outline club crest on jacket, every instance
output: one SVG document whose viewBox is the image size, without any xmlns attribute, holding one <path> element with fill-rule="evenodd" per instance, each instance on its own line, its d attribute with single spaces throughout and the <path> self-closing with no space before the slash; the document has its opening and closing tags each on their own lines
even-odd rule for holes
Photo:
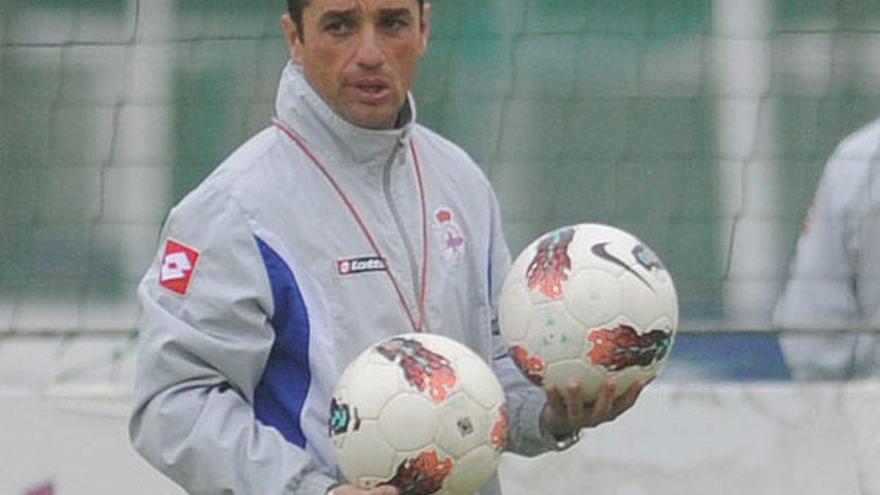
<svg viewBox="0 0 880 495">
<path fill-rule="evenodd" d="M 443 258 L 450 262 L 458 261 L 463 256 L 466 242 L 461 229 L 455 220 L 454 215 L 452 210 L 446 207 L 440 207 L 434 213 L 434 229 L 438 239 Z"/>
</svg>

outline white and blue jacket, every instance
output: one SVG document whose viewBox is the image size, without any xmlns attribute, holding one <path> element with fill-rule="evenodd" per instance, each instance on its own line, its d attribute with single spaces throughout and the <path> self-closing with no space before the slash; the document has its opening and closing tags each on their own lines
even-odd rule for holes
<svg viewBox="0 0 880 495">
<path fill-rule="evenodd" d="M 143 310 L 131 434 L 134 446 L 148 461 L 193 494 L 277 495 L 288 494 L 323 495 L 331 485 L 340 482 L 328 436 L 329 398 L 337 378 L 348 363 L 366 347 L 388 336 L 413 330 L 387 274 L 375 262 L 373 249 L 338 195 L 300 147 L 278 127 L 271 126 L 245 143 L 169 213 L 155 262 L 138 288 Z M 473 161 L 458 147 L 414 122 L 415 106 L 410 96 L 407 107 L 408 123 L 388 132 L 359 128 L 338 117 L 306 82 L 300 67 L 291 62 L 284 71 L 277 100 L 277 117 L 316 155 L 345 192 L 372 233 L 410 308 L 416 316 L 423 240 L 421 207 L 410 141 L 420 157 L 426 196 L 428 257 L 426 331 L 454 337 L 491 362 L 506 391 L 511 425 L 509 450 L 530 456 L 552 448 L 554 442 L 538 427 L 544 392 L 525 381 L 508 356 L 495 328 L 495 303 L 509 260 L 492 187 Z M 500 493 L 496 478 L 481 493 Z M 352 260 L 363 260 L 356 270 L 350 270 Z"/>
</svg>

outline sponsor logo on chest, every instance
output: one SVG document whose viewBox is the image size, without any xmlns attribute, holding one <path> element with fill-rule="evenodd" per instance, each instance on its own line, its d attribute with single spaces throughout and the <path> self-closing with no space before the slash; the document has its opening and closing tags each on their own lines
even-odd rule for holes
<svg viewBox="0 0 880 495">
<path fill-rule="evenodd" d="M 381 271 L 386 271 L 387 267 L 386 263 L 381 257 L 375 256 L 369 257 L 362 257 L 337 260 L 337 270 L 339 275 L 353 275 L 361 273 Z"/>
</svg>

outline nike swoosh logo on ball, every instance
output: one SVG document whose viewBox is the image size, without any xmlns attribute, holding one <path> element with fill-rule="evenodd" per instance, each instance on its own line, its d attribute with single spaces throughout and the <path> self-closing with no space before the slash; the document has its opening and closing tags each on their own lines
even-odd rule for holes
<svg viewBox="0 0 880 495">
<path fill-rule="evenodd" d="M 609 242 L 602 242 L 593 245 L 591 248 L 591 252 L 597 256 L 603 259 L 619 266 L 636 277 L 643 283 L 653 292 L 655 292 L 655 290 L 649 282 L 642 276 L 631 268 L 630 266 L 620 259 L 607 251 L 606 247 Z"/>
</svg>

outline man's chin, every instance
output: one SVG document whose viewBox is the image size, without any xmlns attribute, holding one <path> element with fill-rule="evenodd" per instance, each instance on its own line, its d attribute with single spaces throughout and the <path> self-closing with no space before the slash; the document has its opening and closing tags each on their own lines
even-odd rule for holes
<svg viewBox="0 0 880 495">
<path fill-rule="evenodd" d="M 387 108 L 362 105 L 357 112 L 353 112 L 343 117 L 348 121 L 356 126 L 368 129 L 377 130 L 386 130 L 394 127 L 397 119 L 398 111 L 393 111 Z"/>
</svg>

